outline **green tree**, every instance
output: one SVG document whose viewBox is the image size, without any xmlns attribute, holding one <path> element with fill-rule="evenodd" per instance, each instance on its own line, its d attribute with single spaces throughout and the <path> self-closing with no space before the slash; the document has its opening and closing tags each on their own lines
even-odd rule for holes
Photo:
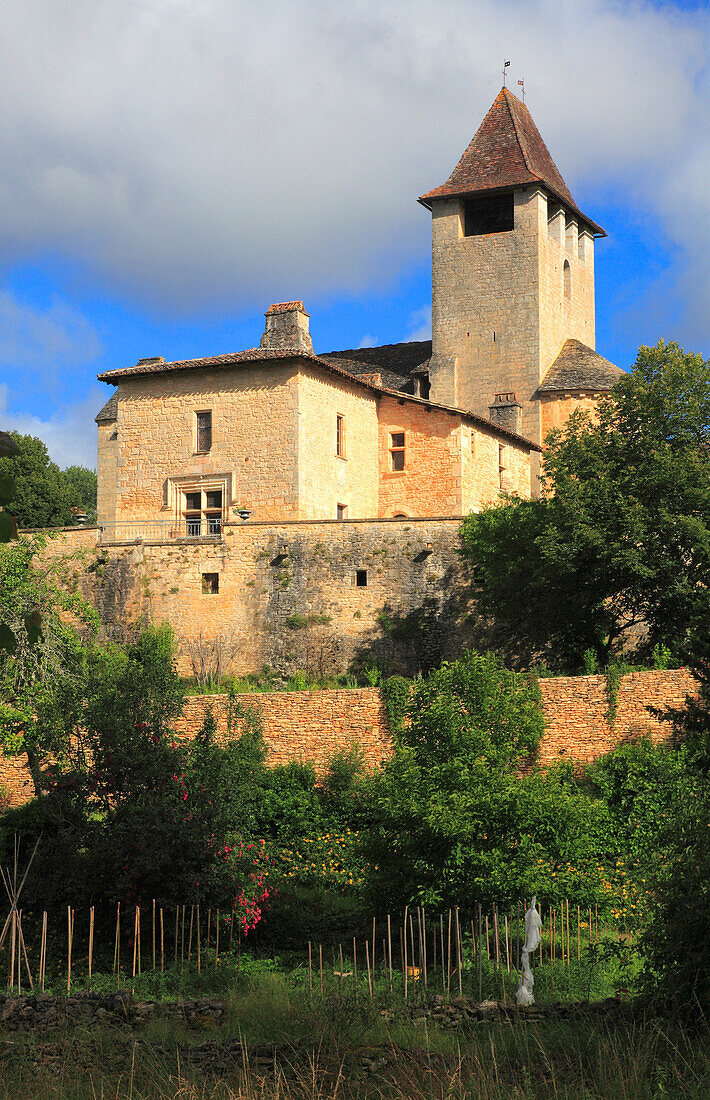
<svg viewBox="0 0 710 1100">
<path fill-rule="evenodd" d="M 71 508 L 74 503 L 74 492 L 57 465 L 50 460 L 46 446 L 39 438 L 12 432 L 11 437 L 19 450 L 16 454 L 0 458 L 0 474 L 14 478 L 15 490 L 12 507 L 19 528 L 44 528 L 70 525 L 72 521 Z"/>
<path fill-rule="evenodd" d="M 50 560 L 42 557 L 47 541 L 42 535 L 0 544 L 0 619 L 10 630 L 10 642 L 0 653 L 0 750 L 7 755 L 25 755 L 37 795 L 44 790 L 43 772 L 49 757 L 67 752 L 84 703 L 86 646 L 77 628 L 81 626 L 90 635 L 97 631 L 98 615 L 80 596 L 67 589 L 67 572 L 73 560 L 71 555 Z"/>
<path fill-rule="evenodd" d="M 661 822 L 656 845 L 659 853 L 653 893 L 653 904 L 644 933 L 644 947 L 648 960 L 647 987 L 660 1004 L 695 1020 L 710 1010 L 710 639 L 706 628 L 695 635 L 684 657 L 698 679 L 699 694 L 686 700 L 686 707 L 673 713 L 677 735 L 684 741 L 688 764 L 688 777 L 678 785 L 672 811 Z"/>
<path fill-rule="evenodd" d="M 550 899 L 572 890 L 582 899 L 596 900 L 598 881 L 596 858 L 603 848 L 608 819 L 603 805 L 583 792 L 566 771 L 528 771 L 544 727 L 537 685 L 532 680 L 503 668 L 494 657 L 471 653 L 460 661 L 445 665 L 414 686 L 406 721 L 395 738 L 395 752 L 373 784 L 373 820 L 370 853 L 373 864 L 373 902 L 384 907 L 414 901 L 431 905 L 472 905 L 475 899 L 503 901 L 544 889 Z"/>
<path fill-rule="evenodd" d="M 90 522 L 95 521 L 97 501 L 97 476 L 95 471 L 79 465 L 72 465 L 61 471 L 63 479 L 72 498 L 72 506 L 87 514 Z"/>
<path fill-rule="evenodd" d="M 710 613 L 710 362 L 663 341 L 653 348 L 641 348 L 634 368 L 600 404 L 596 420 L 577 411 L 562 430 L 548 435 L 542 478 L 545 496 L 537 501 L 511 500 L 464 521 L 464 550 L 471 563 L 481 619 L 488 622 L 491 640 L 524 663 L 541 658 L 558 669 L 577 671 L 587 650 L 596 651 L 601 667 L 625 648 L 643 627 L 645 652 L 662 643 L 677 651 L 695 625 Z"/>
</svg>

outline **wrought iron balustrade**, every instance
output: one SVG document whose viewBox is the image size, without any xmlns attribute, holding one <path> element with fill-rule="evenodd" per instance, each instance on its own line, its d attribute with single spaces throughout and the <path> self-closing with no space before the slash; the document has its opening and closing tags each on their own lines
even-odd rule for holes
<svg viewBox="0 0 710 1100">
<path fill-rule="evenodd" d="M 99 524 L 99 542 L 105 543 L 164 542 L 183 539 L 220 539 L 222 535 L 222 517 L 209 517 L 182 519 L 178 521 L 170 520 L 148 521 L 123 521 Z"/>
</svg>

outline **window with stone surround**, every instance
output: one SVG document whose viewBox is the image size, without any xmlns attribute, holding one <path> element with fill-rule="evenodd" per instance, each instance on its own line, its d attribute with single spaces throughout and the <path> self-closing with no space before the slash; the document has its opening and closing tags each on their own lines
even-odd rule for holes
<svg viewBox="0 0 710 1100">
<path fill-rule="evenodd" d="M 195 453 L 207 453 L 211 450 L 212 444 L 212 414 L 211 410 L 204 410 L 195 412 Z"/>
<path fill-rule="evenodd" d="M 390 433 L 390 470 L 397 473 L 405 470 L 405 431 L 394 431 Z"/>
<path fill-rule="evenodd" d="M 224 492 L 221 488 L 214 488 L 191 486 L 183 489 L 183 517 L 186 537 L 215 537 L 221 534 L 223 518 Z"/>
<path fill-rule="evenodd" d="M 510 231 L 514 230 L 514 201 L 513 192 L 506 194 L 474 198 L 463 201 L 463 233 L 465 237 Z"/>
<path fill-rule="evenodd" d="M 339 520 L 345 520 L 347 517 L 347 505 L 342 503 L 336 503 L 336 518 Z"/>
<path fill-rule="evenodd" d="M 202 573 L 202 594 L 218 594 L 219 590 L 219 573 Z"/>
<path fill-rule="evenodd" d="M 346 457 L 345 450 L 345 417 L 341 414 L 336 414 L 336 456 L 343 459 Z"/>
</svg>

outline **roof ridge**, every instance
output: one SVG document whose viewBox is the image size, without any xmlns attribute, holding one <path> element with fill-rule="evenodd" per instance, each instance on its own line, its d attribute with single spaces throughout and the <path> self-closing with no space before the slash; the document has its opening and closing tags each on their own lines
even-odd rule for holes
<svg viewBox="0 0 710 1100">
<path fill-rule="evenodd" d="M 509 114 L 516 139 L 524 164 L 531 176 L 540 181 L 540 176 L 531 166 L 527 147 L 522 139 L 517 122 L 516 117 L 511 105 L 511 99 L 515 98 L 517 102 L 524 106 L 518 98 L 504 85 L 501 91 L 504 95 L 504 99 Z"/>
</svg>

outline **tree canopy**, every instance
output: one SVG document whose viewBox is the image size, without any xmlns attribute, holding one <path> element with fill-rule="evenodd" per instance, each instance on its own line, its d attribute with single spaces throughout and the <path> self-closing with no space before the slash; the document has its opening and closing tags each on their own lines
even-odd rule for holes
<svg viewBox="0 0 710 1100">
<path fill-rule="evenodd" d="M 0 476 L 14 479 L 14 494 L 10 508 L 19 528 L 40 528 L 69 526 L 73 522 L 72 507 L 93 516 L 96 508 L 96 475 L 94 471 L 75 465 L 62 470 L 50 458 L 45 444 L 36 437 L 11 431 L 10 437 L 17 447 L 17 453 L 0 457 Z"/>
<path fill-rule="evenodd" d="M 548 435 L 542 473 L 543 495 L 538 501 L 511 499 L 464 521 L 463 546 L 472 566 L 480 616 L 488 622 L 488 640 L 522 664 L 543 660 L 560 670 L 578 671 L 586 650 L 593 650 L 602 665 L 631 644 L 644 653 L 660 643 L 677 650 L 710 610 L 710 363 L 698 355 L 685 353 L 676 343 L 660 343 L 654 348 L 642 347 L 633 370 L 601 401 L 596 419 L 578 410 L 562 429 Z"/>
</svg>

